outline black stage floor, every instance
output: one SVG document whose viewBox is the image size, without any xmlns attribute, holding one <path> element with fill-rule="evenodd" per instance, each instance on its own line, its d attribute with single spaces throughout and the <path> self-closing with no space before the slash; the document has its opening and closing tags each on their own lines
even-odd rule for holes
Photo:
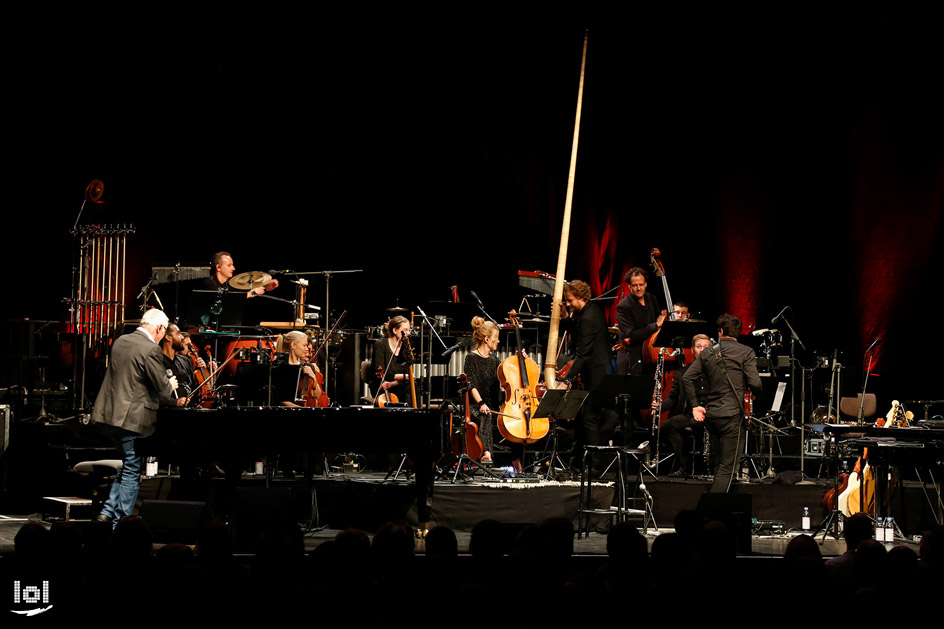
<svg viewBox="0 0 944 629">
<path fill-rule="evenodd" d="M 310 480 L 245 476 L 237 489 L 236 506 L 229 515 L 241 532 L 242 550 L 250 551 L 252 536 L 267 518 L 276 513 L 292 518 L 308 531 L 305 548 L 310 549 L 349 526 L 371 533 L 388 521 L 401 520 L 417 525 L 411 479 L 385 480 L 385 474 L 366 473 L 314 478 Z M 553 516 L 576 520 L 581 488 L 577 482 L 483 482 L 479 476 L 472 482 L 437 481 L 434 489 L 431 527 L 444 524 L 457 533 L 461 553 L 467 551 L 472 526 L 486 518 L 502 521 L 510 533 Z M 736 485 L 732 490 L 735 494 L 750 494 L 755 529 L 751 539 L 754 554 L 781 556 L 787 543 L 800 529 L 803 506 L 810 507 L 814 529 L 824 515 L 820 504 L 827 487 L 822 483 L 795 485 L 755 482 Z M 155 542 L 187 541 L 185 529 L 194 527 L 208 512 L 206 504 L 213 504 L 223 482 L 218 480 L 199 488 L 185 486 L 177 476 L 165 476 L 143 479 L 139 500 L 156 533 Z M 685 509 L 694 509 L 710 484 L 707 480 L 662 478 L 645 481 L 652 498 L 654 520 L 645 532 L 650 541 L 660 533 L 673 530 L 675 515 Z M 930 502 L 917 483 L 908 483 L 892 497 L 892 511 L 901 530 L 900 542 L 910 542 L 934 522 Z M 26 517 L 0 513 L 0 553 L 13 552 L 13 536 L 26 519 L 51 522 L 63 519 L 63 505 L 43 499 Z M 575 541 L 575 554 L 604 554 L 608 517 L 594 517 L 588 535 Z M 605 478 L 594 489 L 595 507 L 606 509 L 612 501 L 613 484 Z M 824 555 L 842 554 L 843 544 L 827 536 L 821 548 Z M 94 516 L 94 507 L 72 507 L 71 517 L 80 522 Z M 777 526 L 775 534 L 759 529 L 764 522 Z M 644 522 L 637 519 L 635 523 L 642 531 Z M 416 550 L 423 552 L 421 540 Z"/>
</svg>

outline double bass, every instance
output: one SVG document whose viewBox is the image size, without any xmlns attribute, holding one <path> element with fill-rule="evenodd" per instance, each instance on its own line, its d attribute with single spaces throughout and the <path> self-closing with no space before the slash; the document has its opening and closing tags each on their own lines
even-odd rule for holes
<svg viewBox="0 0 944 629">
<path fill-rule="evenodd" d="M 676 320 L 676 316 L 672 307 L 674 303 L 670 293 L 664 267 L 660 259 L 661 253 L 658 248 L 652 248 L 650 252 L 650 260 L 655 274 L 661 281 L 668 311 L 667 318 L 672 321 Z M 662 328 L 660 328 L 644 341 L 642 353 L 643 361 L 647 363 L 654 364 L 658 362 L 660 353 L 659 348 L 656 344 L 658 336 Z"/>
</svg>

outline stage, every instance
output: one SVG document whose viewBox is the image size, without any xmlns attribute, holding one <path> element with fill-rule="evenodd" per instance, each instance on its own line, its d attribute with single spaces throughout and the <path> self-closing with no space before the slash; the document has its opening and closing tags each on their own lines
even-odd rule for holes
<svg viewBox="0 0 944 629">
<path fill-rule="evenodd" d="M 286 517 L 306 532 L 306 549 L 311 550 L 340 530 L 355 528 L 372 533 L 391 520 L 417 525 L 414 482 L 405 474 L 398 479 L 387 479 L 384 472 L 368 472 L 319 476 L 310 479 L 244 474 L 235 491 L 235 504 L 228 515 L 236 533 L 237 550 L 252 553 L 255 536 L 271 518 Z M 434 482 L 430 527 L 447 526 L 457 534 L 461 550 L 467 548 L 473 526 L 485 518 L 499 521 L 512 538 L 518 531 L 550 518 L 564 518 L 576 524 L 581 484 L 575 481 L 558 482 L 529 478 L 518 481 L 490 481 L 481 476 L 453 483 L 450 475 Z M 162 472 L 158 477 L 143 478 L 139 498 L 140 514 L 151 524 L 157 544 L 172 542 L 195 543 L 196 530 L 210 515 L 219 512 L 225 486 L 223 478 L 187 482 Z M 751 554 L 780 557 L 789 540 L 801 531 L 802 508 L 809 506 L 813 530 L 825 516 L 820 503 L 828 486 L 820 482 L 792 485 L 757 481 L 733 486 L 732 495 L 750 494 L 751 515 Z M 697 508 L 711 481 L 704 479 L 649 479 L 645 483 L 652 496 L 653 519 L 644 531 L 642 519 L 631 521 L 650 541 L 661 533 L 674 531 L 674 518 L 680 511 Z M 902 531 L 897 543 L 908 543 L 933 524 L 933 516 L 919 484 L 907 481 L 893 496 L 891 512 Z M 25 520 L 56 522 L 65 519 L 62 504 L 35 496 L 19 505 L 37 507 L 23 516 L 3 515 L 9 519 L 0 521 L 0 554 L 12 551 L 12 537 Z M 575 539 L 575 554 L 606 555 L 605 534 L 614 518 L 594 515 L 588 533 Z M 594 508 L 607 510 L 613 502 L 614 483 L 606 477 L 594 482 Z M 824 556 L 843 553 L 843 542 L 821 532 L 818 536 Z M 73 506 L 70 517 L 79 524 L 95 516 L 96 507 Z M 77 487 L 75 480 L 64 486 Z M 53 490 L 44 496 L 58 495 Z"/>
</svg>

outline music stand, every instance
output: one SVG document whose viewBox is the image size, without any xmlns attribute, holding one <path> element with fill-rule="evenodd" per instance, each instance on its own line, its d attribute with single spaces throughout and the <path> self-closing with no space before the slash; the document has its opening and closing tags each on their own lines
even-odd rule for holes
<svg viewBox="0 0 944 629">
<path fill-rule="evenodd" d="M 691 348 L 693 337 L 698 334 L 704 334 L 710 337 L 717 334 L 718 330 L 716 326 L 704 321 L 678 321 L 666 319 L 658 334 L 657 345 L 662 347 L 685 348 Z"/>
<path fill-rule="evenodd" d="M 585 391 L 561 389 L 553 389 L 545 392 L 533 417 L 538 418 L 545 417 L 549 419 L 551 435 L 549 454 L 545 457 L 536 461 L 535 465 L 540 465 L 543 461 L 547 461 L 548 469 L 545 479 L 550 480 L 553 474 L 555 463 L 559 464 L 562 469 L 569 469 L 568 465 L 560 458 L 558 451 L 558 435 L 556 429 L 556 420 L 573 421 L 589 394 Z"/>
<path fill-rule="evenodd" d="M 620 429 L 623 433 L 624 445 L 627 445 L 628 437 L 626 426 L 626 419 L 631 410 L 640 410 L 651 407 L 651 402 L 654 385 L 653 377 L 647 375 L 605 375 L 597 392 L 603 400 L 615 400 L 620 420 Z M 643 467 L 656 478 L 647 465 Z"/>
</svg>

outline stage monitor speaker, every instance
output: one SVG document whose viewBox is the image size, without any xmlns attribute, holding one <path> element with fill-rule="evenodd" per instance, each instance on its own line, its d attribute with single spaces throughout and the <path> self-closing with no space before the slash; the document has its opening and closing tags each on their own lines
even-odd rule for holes
<svg viewBox="0 0 944 629">
<path fill-rule="evenodd" d="M 724 523 L 734 536 L 737 554 L 748 554 L 752 553 L 751 536 L 752 514 L 752 494 L 746 493 L 705 493 L 700 496 L 697 510 L 706 521 L 716 520 Z"/>
<path fill-rule="evenodd" d="M 154 536 L 154 542 L 169 543 L 177 542 L 194 545 L 197 541 L 197 532 L 208 517 L 207 503 L 201 502 L 155 500 L 144 500 L 139 513 Z"/>
</svg>

